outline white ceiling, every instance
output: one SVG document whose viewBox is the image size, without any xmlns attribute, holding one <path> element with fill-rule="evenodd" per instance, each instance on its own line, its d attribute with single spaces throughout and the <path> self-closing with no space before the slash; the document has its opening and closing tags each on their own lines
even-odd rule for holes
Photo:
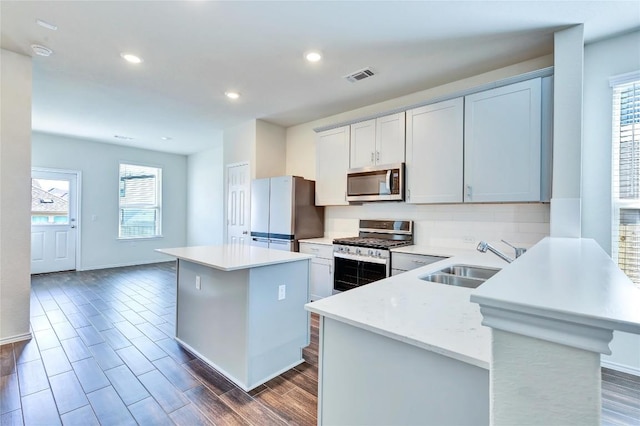
<svg viewBox="0 0 640 426">
<path fill-rule="evenodd" d="M 553 52 L 553 31 L 576 24 L 585 23 L 585 43 L 640 28 L 640 1 L 266 1 L 1 1 L 1 48 L 33 56 L 33 130 L 184 154 L 201 151 L 219 138 L 222 130 L 256 118 L 287 127 L 425 89 Z M 378 75 L 355 84 L 347 82 L 342 76 L 370 66 Z M 309 49 L 321 49 L 325 58 L 318 64 L 307 63 L 302 56 Z M 32 55 L 30 44 L 43 44 L 55 52 L 48 58 Z M 125 51 L 140 55 L 145 61 L 137 66 L 124 62 L 119 55 Z M 229 101 L 223 93 L 233 88 L 243 95 L 238 101 Z M 36 24 L 38 18 L 59 26 L 56 32 Z M 132 136 L 133 141 L 119 141 L 114 135 Z"/>
</svg>

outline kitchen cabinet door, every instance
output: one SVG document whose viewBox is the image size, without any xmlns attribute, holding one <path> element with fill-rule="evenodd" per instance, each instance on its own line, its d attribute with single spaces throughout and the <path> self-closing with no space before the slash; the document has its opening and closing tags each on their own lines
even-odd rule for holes
<svg viewBox="0 0 640 426">
<path fill-rule="evenodd" d="M 316 205 L 322 206 L 331 205 L 348 205 L 346 198 L 346 176 L 349 165 L 349 126 L 346 126 L 338 128 L 324 131 L 317 134 L 316 145 Z"/>
<path fill-rule="evenodd" d="M 463 139 L 464 119 L 463 98 L 457 98 L 406 111 L 407 136 L 406 145 L 406 202 L 415 204 L 424 203 L 454 203 L 463 201 Z"/>
<path fill-rule="evenodd" d="M 396 163 L 400 163 L 405 161 L 405 111 L 376 119 L 376 149 L 375 158 L 376 164 L 380 165 Z"/>
<path fill-rule="evenodd" d="M 350 125 L 350 168 L 358 168 L 375 165 L 376 141 L 376 119 L 364 121 Z"/>
<path fill-rule="evenodd" d="M 470 95 L 465 97 L 464 158 L 464 173 L 465 179 L 464 202 L 510 202 L 541 201 L 541 78 L 530 80 Z"/>
<path fill-rule="evenodd" d="M 368 166 L 400 163 L 405 161 L 405 113 L 402 112 L 386 116 L 353 124 L 351 128 L 350 152 L 351 156 L 350 161 L 350 168 L 359 168 Z"/>
<path fill-rule="evenodd" d="M 311 300 L 318 300 L 332 295 L 334 275 L 333 274 L 333 246 L 301 242 L 299 246 L 300 253 L 314 254 L 316 256 L 311 261 L 310 292 L 310 296 Z"/>
<path fill-rule="evenodd" d="M 328 259 L 320 258 L 315 258 L 311 261 L 310 290 L 310 298 L 312 301 L 321 299 L 332 295 L 333 283 L 333 261 Z"/>
</svg>

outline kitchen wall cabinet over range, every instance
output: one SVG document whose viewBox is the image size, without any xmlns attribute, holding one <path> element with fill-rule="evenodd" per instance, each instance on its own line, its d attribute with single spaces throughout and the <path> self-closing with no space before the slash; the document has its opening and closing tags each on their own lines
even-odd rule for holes
<svg viewBox="0 0 640 426">
<path fill-rule="evenodd" d="M 324 131 L 317 134 L 316 145 L 316 205 L 320 206 L 333 205 L 349 205 L 346 196 L 346 183 L 347 171 L 349 168 L 349 125 L 338 128 Z"/>
<path fill-rule="evenodd" d="M 457 98 L 406 111 L 406 178 L 407 184 L 406 199 L 407 203 L 459 203 L 463 201 L 462 189 L 463 185 L 463 157 L 464 141 L 463 137 L 464 117 L 464 98 Z"/>
<path fill-rule="evenodd" d="M 405 112 L 393 114 L 353 124 L 350 127 L 350 168 L 358 168 L 377 165 L 396 163 L 400 163 L 405 161 Z"/>
<path fill-rule="evenodd" d="M 299 246 L 300 253 L 312 254 L 316 256 L 311 261 L 310 284 L 310 300 L 315 301 L 332 295 L 334 277 L 333 264 L 333 245 L 320 244 L 301 242 Z"/>
</svg>

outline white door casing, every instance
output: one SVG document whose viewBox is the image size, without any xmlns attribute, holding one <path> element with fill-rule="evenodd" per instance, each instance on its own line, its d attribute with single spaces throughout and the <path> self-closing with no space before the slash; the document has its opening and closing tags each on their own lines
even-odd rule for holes
<svg viewBox="0 0 640 426">
<path fill-rule="evenodd" d="M 77 252 L 79 231 L 78 184 L 80 172 L 72 171 L 62 171 L 34 168 L 32 172 L 31 267 L 31 274 L 45 273 L 72 270 L 77 268 Z"/>
<path fill-rule="evenodd" d="M 249 220 L 250 210 L 250 168 L 248 163 L 241 163 L 227 165 L 227 191 L 228 195 L 227 204 L 227 242 L 230 244 L 249 244 L 250 238 L 249 232 L 250 226 Z"/>
</svg>

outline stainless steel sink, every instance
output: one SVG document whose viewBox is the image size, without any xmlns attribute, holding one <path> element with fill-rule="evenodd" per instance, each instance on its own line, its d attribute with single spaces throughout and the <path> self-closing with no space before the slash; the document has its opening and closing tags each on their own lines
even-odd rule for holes
<svg viewBox="0 0 640 426">
<path fill-rule="evenodd" d="M 465 265 L 453 265 L 438 271 L 443 273 L 450 274 L 458 276 L 466 277 L 483 279 L 485 280 L 490 278 L 500 271 L 500 269 L 492 268 L 488 268 L 475 266 Z"/>
<path fill-rule="evenodd" d="M 478 266 L 464 265 L 453 265 L 419 278 L 426 281 L 427 281 L 449 285 L 470 288 L 477 288 L 487 280 L 500 271 L 500 269 L 479 267 Z"/>
</svg>

